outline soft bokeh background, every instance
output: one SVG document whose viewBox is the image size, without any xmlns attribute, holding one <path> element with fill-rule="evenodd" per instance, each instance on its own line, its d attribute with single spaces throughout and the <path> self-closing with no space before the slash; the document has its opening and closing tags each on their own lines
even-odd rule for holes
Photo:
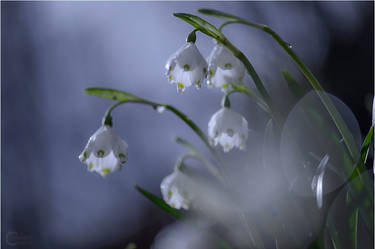
<svg viewBox="0 0 375 249">
<path fill-rule="evenodd" d="M 85 95 L 82 89 L 95 86 L 122 89 L 143 97 L 172 104 L 184 111 L 205 131 L 210 117 L 219 107 L 221 91 L 213 89 L 189 89 L 178 95 L 174 86 L 168 84 L 164 74 L 164 65 L 169 55 L 182 46 L 191 27 L 172 16 L 173 12 L 194 12 L 199 8 L 215 8 L 271 26 L 287 41 L 316 75 L 328 91 L 337 96 L 352 109 L 358 120 L 363 134 L 370 127 L 370 108 L 373 89 L 373 17 L 373 2 L 107 2 L 1 2 L 2 72 L 2 186 L 2 248 L 123 248 L 129 242 L 135 242 L 142 248 L 148 247 L 159 229 L 172 220 L 136 192 L 133 187 L 135 183 L 159 195 L 159 183 L 170 172 L 176 159 L 184 150 L 173 142 L 173 137 L 177 135 L 184 137 L 203 149 L 202 144 L 185 124 L 169 113 L 159 114 L 148 107 L 131 104 L 122 106 L 114 112 L 114 128 L 129 143 L 129 161 L 122 171 L 103 179 L 98 175 L 90 174 L 77 159 L 89 136 L 99 127 L 103 113 L 111 102 Z M 289 102 L 280 94 L 285 91 L 285 83 L 281 76 L 281 69 L 287 68 L 302 84 L 307 82 L 283 51 L 265 34 L 244 26 L 234 25 L 224 29 L 225 34 L 247 55 L 271 92 L 280 104 Z M 248 118 L 250 129 L 262 130 L 267 119 L 253 104 L 242 105 L 241 99 L 233 105 Z M 197 44 L 203 55 L 207 57 L 213 44 L 211 39 L 199 34 Z M 215 24 L 220 24 L 220 20 L 208 17 Z"/>
</svg>

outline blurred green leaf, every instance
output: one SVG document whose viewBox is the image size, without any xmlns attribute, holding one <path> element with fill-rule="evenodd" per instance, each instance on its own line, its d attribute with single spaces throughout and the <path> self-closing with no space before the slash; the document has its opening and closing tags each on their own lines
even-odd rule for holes
<svg viewBox="0 0 375 249">
<path fill-rule="evenodd" d="M 358 224 L 358 209 L 357 207 L 351 215 L 350 215 L 349 219 L 350 237 L 352 243 L 353 249 L 357 249 L 358 248 L 357 244 L 357 240 Z"/>
<path fill-rule="evenodd" d="M 127 249 L 136 249 L 136 244 L 132 243 L 130 243 L 124 248 Z"/>
<path fill-rule="evenodd" d="M 217 17 L 223 18 L 231 21 L 240 20 L 240 18 L 229 14 L 224 12 L 218 11 L 213 9 L 209 9 L 203 8 L 202 9 L 198 9 L 198 12 L 204 14 Z"/>
<path fill-rule="evenodd" d="M 360 177 L 360 174 L 366 170 L 365 163 L 367 159 L 368 154 L 371 142 L 373 137 L 373 133 L 374 127 L 372 126 L 369 130 L 367 134 L 361 147 L 360 153 L 360 157 L 357 163 L 354 171 L 350 178 L 351 181 L 357 177 Z"/>
<path fill-rule="evenodd" d="M 172 215 L 176 218 L 179 219 L 183 217 L 183 216 L 180 211 L 171 207 L 165 202 L 161 199 L 149 192 L 137 185 L 135 185 L 136 190 L 138 191 L 148 199 L 155 204 L 168 213 Z"/>
<path fill-rule="evenodd" d="M 84 90 L 84 92 L 90 95 L 95 96 L 102 98 L 114 100 L 119 101 L 142 101 L 143 99 L 136 96 L 132 94 L 122 91 L 112 89 L 100 88 L 88 88 Z"/>
<path fill-rule="evenodd" d="M 306 93 L 307 91 L 300 86 L 290 73 L 286 70 L 282 70 L 283 75 L 285 79 L 287 82 L 289 90 L 292 92 L 296 99 L 296 101 L 300 100 Z"/>
</svg>

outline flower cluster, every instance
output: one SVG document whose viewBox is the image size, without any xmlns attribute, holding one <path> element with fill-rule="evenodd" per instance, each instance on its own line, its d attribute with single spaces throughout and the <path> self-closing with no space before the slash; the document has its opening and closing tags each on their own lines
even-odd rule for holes
<svg viewBox="0 0 375 249">
<path fill-rule="evenodd" d="M 245 73 L 245 68 L 242 62 L 230 51 L 223 45 L 219 43 L 215 45 L 208 58 L 207 63 L 197 48 L 194 42 L 188 42 L 176 52 L 167 60 L 166 66 L 166 75 L 170 83 L 176 84 L 178 92 L 184 91 L 189 86 L 194 85 L 199 89 L 203 81 L 207 78 L 207 84 L 210 88 L 214 86 L 223 90 L 226 94 L 233 84 L 241 84 Z M 208 134 L 210 139 L 211 145 L 215 146 L 219 144 L 223 147 L 225 153 L 236 147 L 244 151 L 248 133 L 248 123 L 244 117 L 227 107 L 223 107 L 211 117 L 208 126 Z"/>
<path fill-rule="evenodd" d="M 203 57 L 193 42 L 188 42 L 178 50 L 168 59 L 165 67 L 166 69 L 166 75 L 169 82 L 177 85 L 178 92 L 182 92 L 188 87 L 193 85 L 200 89 L 203 81 L 207 78 L 207 85 L 211 87 L 214 86 L 226 91 L 230 88 L 231 84 L 235 83 L 236 84 L 241 83 L 245 73 L 245 68 L 242 62 L 237 58 L 224 46 L 220 44 L 216 44 L 213 49 L 208 58 L 208 63 Z"/>
</svg>

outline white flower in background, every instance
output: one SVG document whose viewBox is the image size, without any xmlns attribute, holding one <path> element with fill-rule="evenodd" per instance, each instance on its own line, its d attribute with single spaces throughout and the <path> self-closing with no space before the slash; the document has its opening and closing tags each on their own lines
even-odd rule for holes
<svg viewBox="0 0 375 249">
<path fill-rule="evenodd" d="M 161 190 L 164 201 L 173 208 L 180 209 L 182 208 L 188 210 L 191 202 L 191 195 L 187 191 L 187 185 L 186 181 L 187 181 L 186 177 L 180 172 L 176 169 L 173 173 L 165 177 L 161 183 Z"/>
<path fill-rule="evenodd" d="M 212 116 L 208 124 L 208 132 L 212 145 L 217 146 L 215 145 L 220 144 L 223 148 L 224 152 L 230 151 L 233 147 L 237 147 L 242 150 L 244 150 L 246 146 L 246 142 L 248 135 L 248 123 L 246 119 L 241 115 L 233 111 L 229 108 L 223 107 Z"/>
<path fill-rule="evenodd" d="M 83 151 L 79 156 L 80 161 L 87 164 L 89 172 L 96 172 L 104 177 L 109 173 L 121 169 L 122 164 L 124 164 L 127 160 L 128 145 L 111 127 L 107 125 L 103 125 L 91 136 L 86 146 Z"/>
<path fill-rule="evenodd" d="M 216 44 L 208 58 L 208 69 L 207 82 L 208 86 L 214 86 L 220 88 L 225 91 L 229 88 L 231 83 L 236 83 L 234 84 L 242 83 L 245 71 L 245 68 L 243 64 L 239 59 L 235 57 L 231 51 L 221 44 Z"/>
<path fill-rule="evenodd" d="M 207 63 L 193 42 L 188 42 L 169 58 L 166 64 L 166 75 L 170 83 L 176 83 L 178 92 L 183 92 L 188 86 L 194 85 L 198 88 L 200 88 L 203 81 L 207 72 Z"/>
</svg>

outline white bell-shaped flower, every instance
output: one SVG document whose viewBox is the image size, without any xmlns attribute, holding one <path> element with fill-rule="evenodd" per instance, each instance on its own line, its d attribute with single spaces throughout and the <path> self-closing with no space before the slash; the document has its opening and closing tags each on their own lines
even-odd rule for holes
<svg viewBox="0 0 375 249">
<path fill-rule="evenodd" d="M 87 164 L 89 172 L 96 172 L 104 177 L 109 173 L 121 169 L 122 164 L 124 164 L 127 160 L 128 145 L 111 127 L 107 125 L 103 125 L 91 136 L 86 146 L 83 151 L 79 156 L 80 161 Z"/>
<path fill-rule="evenodd" d="M 244 64 L 229 51 L 226 47 L 221 44 L 216 44 L 210 54 L 208 58 L 208 69 L 207 82 L 208 86 L 214 86 L 220 88 L 225 91 L 229 88 L 231 84 L 238 84 L 242 82 L 244 76 L 245 70 Z"/>
<path fill-rule="evenodd" d="M 219 144 L 223 147 L 224 152 L 230 151 L 233 147 L 237 147 L 242 150 L 244 150 L 246 146 L 246 142 L 248 135 L 248 123 L 246 119 L 241 115 L 233 111 L 229 108 L 223 107 L 212 116 L 208 124 L 208 134 L 210 138 L 211 144 L 215 146 Z"/>
<path fill-rule="evenodd" d="M 194 85 L 199 89 L 206 75 L 207 71 L 207 63 L 193 42 L 188 42 L 169 58 L 166 64 L 166 75 L 170 83 L 175 83 L 177 86 L 177 91 L 180 92 L 184 91 L 188 86 Z"/>
<path fill-rule="evenodd" d="M 188 210 L 192 199 L 191 194 L 187 190 L 188 186 L 187 185 L 187 181 L 186 177 L 177 168 L 173 173 L 167 176 L 162 180 L 161 185 L 161 192 L 164 200 L 167 204 L 176 209 L 180 209 L 182 208 Z"/>
</svg>

